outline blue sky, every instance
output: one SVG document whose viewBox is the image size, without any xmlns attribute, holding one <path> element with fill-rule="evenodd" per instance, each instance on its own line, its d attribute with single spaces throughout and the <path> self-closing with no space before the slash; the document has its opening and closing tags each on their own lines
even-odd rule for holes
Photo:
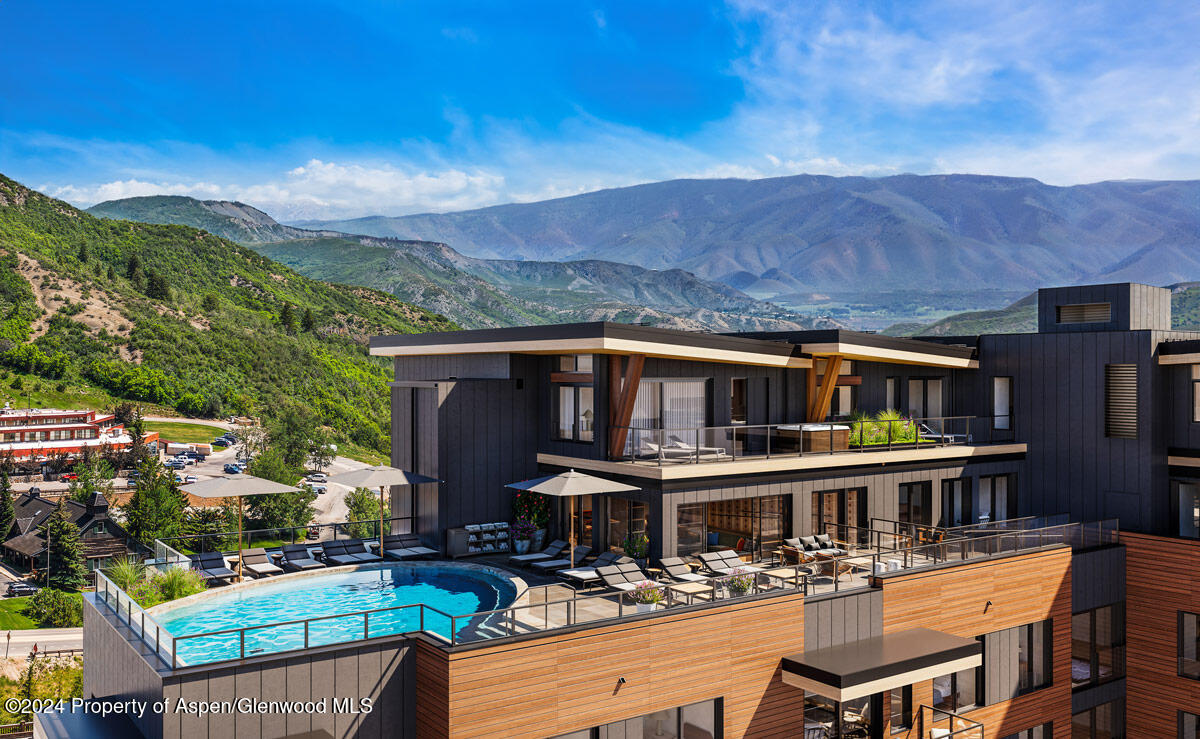
<svg viewBox="0 0 1200 739">
<path fill-rule="evenodd" d="M 131 195 L 170 193 L 245 200 L 285 219 L 453 210 L 678 177 L 973 172 L 1035 177 L 1058 185 L 1126 178 L 1197 178 L 1200 168 L 1200 3 L 837 2 L 657 2 L 319 2 L 99 3 L 0 1 L 0 172 L 80 205 Z"/>
</svg>

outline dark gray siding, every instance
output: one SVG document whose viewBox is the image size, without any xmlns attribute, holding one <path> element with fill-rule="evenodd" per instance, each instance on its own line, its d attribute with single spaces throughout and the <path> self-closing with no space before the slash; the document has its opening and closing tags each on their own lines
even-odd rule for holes
<svg viewBox="0 0 1200 739">
<path fill-rule="evenodd" d="M 108 608 L 98 609 L 94 603 L 94 594 L 85 594 L 83 599 L 84 649 L 87 656 L 83 668 L 83 697 L 87 699 L 113 697 L 142 700 L 152 704 L 164 698 L 162 678 L 143 655 L 148 651 L 139 643 L 130 640 L 128 630 L 117 621 Z M 141 717 L 130 715 L 131 720 L 142 734 L 150 739 L 159 739 L 163 736 L 162 725 L 157 716 L 148 713 Z"/>
<path fill-rule="evenodd" d="M 1171 325 L 1170 290 L 1134 283 L 1111 284 L 1040 289 L 1038 294 L 1039 304 L 1038 316 L 1039 333 L 1063 333 L 1109 331 L 1151 330 L 1169 330 Z M 1111 321 L 1105 324 L 1057 324 L 1057 306 L 1074 304 L 1109 303 L 1111 307 Z"/>
<path fill-rule="evenodd" d="M 882 590 L 874 589 L 849 594 L 810 598 L 804 602 L 804 650 L 812 650 L 836 646 L 866 638 L 882 636 L 883 632 L 882 616 L 884 595 Z"/>
<path fill-rule="evenodd" d="M 398 357 L 394 358 L 395 380 L 441 380 L 453 378 L 473 378 L 504 379 L 509 376 L 509 354 L 480 354 L 470 355 L 412 357 Z"/>
<path fill-rule="evenodd" d="M 1124 601 L 1126 596 L 1125 565 L 1125 548 L 1121 546 L 1107 548 L 1076 554 L 1072 557 L 1072 611 L 1076 613 L 1107 605 Z"/>
</svg>

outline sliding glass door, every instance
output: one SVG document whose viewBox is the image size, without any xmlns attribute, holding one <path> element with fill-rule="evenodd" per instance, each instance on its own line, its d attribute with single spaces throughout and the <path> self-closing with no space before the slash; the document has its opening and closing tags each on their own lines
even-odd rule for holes
<svg viewBox="0 0 1200 739">
<path fill-rule="evenodd" d="M 865 487 L 813 492 L 811 500 L 811 534 L 826 534 L 839 541 L 856 543 L 862 545 L 867 544 L 867 493 Z"/>
<path fill-rule="evenodd" d="M 791 536 L 791 495 L 781 495 L 678 505 L 676 511 L 676 556 L 692 556 L 702 552 L 729 549 L 750 555 L 755 559 L 769 557 L 773 551 L 781 546 L 783 539 Z"/>
</svg>

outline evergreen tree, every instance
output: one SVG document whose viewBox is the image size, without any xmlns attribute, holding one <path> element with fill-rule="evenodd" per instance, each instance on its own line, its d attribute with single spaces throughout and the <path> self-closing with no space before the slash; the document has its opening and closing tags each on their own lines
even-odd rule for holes
<svg viewBox="0 0 1200 739">
<path fill-rule="evenodd" d="M 78 528 L 71 522 L 64 497 L 60 497 L 58 505 L 55 510 L 40 529 L 48 550 L 48 584 L 51 588 L 67 591 L 78 591 L 87 585 L 87 566 Z"/>
<path fill-rule="evenodd" d="M 171 301 L 171 291 L 166 277 L 157 271 L 152 270 L 147 273 L 146 290 L 146 296 L 156 300 L 167 302 Z"/>
<path fill-rule="evenodd" d="M 142 268 L 141 261 L 137 254 L 132 254 L 129 258 L 126 269 L 126 277 L 131 280 L 136 280 L 142 273 Z"/>
<path fill-rule="evenodd" d="M 295 311 L 290 303 L 284 303 L 280 313 L 280 323 L 284 330 L 290 333 L 294 331 L 295 325 Z"/>
<path fill-rule="evenodd" d="M 85 240 L 80 246 L 77 255 L 78 260 L 83 263 L 87 263 L 89 260 L 89 253 L 88 244 Z"/>
<path fill-rule="evenodd" d="M 0 470 L 0 535 L 7 539 L 15 519 L 15 512 L 11 490 L 10 479 L 7 470 Z"/>
<path fill-rule="evenodd" d="M 186 510 L 188 503 L 186 495 L 179 490 L 171 473 L 159 464 L 157 460 L 151 458 L 144 461 L 139 467 L 140 475 L 135 493 L 121 510 L 126 519 L 125 528 L 130 535 L 146 545 L 157 538 L 179 536 L 183 534 Z"/>
<path fill-rule="evenodd" d="M 315 317 L 311 309 L 312 308 L 306 308 L 302 316 L 301 327 L 305 333 L 311 333 L 315 327 Z"/>
<path fill-rule="evenodd" d="M 116 278 L 115 268 L 111 265 L 109 265 L 106 272 L 106 278 L 111 284 Z"/>
<path fill-rule="evenodd" d="M 219 301 L 217 295 L 213 293 L 206 293 L 202 301 L 202 309 L 207 313 L 211 313 L 216 312 L 219 308 Z"/>
</svg>

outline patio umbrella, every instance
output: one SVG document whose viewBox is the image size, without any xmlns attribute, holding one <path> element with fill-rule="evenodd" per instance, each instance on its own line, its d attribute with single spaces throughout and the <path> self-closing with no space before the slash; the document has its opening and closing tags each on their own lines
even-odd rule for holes
<svg viewBox="0 0 1200 739">
<path fill-rule="evenodd" d="M 391 486 L 427 484 L 442 482 L 438 479 L 393 467 L 381 465 L 376 465 L 335 475 L 329 478 L 329 481 L 355 488 L 360 487 L 369 488 L 378 487 L 380 492 L 380 523 L 379 532 L 380 550 L 379 554 L 383 557 L 383 509 L 385 489 Z"/>
<path fill-rule="evenodd" d="M 568 497 L 570 502 L 570 520 L 573 524 L 574 512 L 574 501 L 577 496 L 618 492 L 638 491 L 640 488 L 578 472 L 572 469 L 560 474 L 508 484 L 508 488 L 559 497 Z M 571 566 L 574 567 L 574 552 L 575 542 L 573 525 L 569 524 L 570 556 Z"/>
<path fill-rule="evenodd" d="M 239 581 L 242 576 L 242 497 L 248 495 L 264 495 L 295 492 L 301 492 L 299 488 L 246 474 L 236 474 L 205 480 L 179 487 L 182 492 L 202 498 L 221 498 L 236 497 L 238 502 L 238 520 L 239 545 L 237 577 Z"/>
</svg>

